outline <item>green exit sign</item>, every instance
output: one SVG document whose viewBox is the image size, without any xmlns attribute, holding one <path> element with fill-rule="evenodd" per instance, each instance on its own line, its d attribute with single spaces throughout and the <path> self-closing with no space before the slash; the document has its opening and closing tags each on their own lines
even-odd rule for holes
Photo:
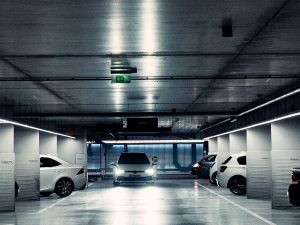
<svg viewBox="0 0 300 225">
<path fill-rule="evenodd" d="M 114 83 L 130 83 L 131 81 L 131 75 L 129 74 L 112 74 L 112 78 L 111 82 Z"/>
</svg>

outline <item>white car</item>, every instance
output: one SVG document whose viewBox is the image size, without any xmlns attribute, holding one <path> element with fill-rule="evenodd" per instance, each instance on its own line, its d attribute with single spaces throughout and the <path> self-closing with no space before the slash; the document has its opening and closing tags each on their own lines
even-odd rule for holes
<svg viewBox="0 0 300 225">
<path fill-rule="evenodd" d="M 216 161 L 217 163 L 217 158 L 216 158 L 214 163 L 212 164 L 210 169 L 209 180 L 211 183 L 216 185 L 217 183 L 216 179 L 218 171 L 218 167 Z"/>
<path fill-rule="evenodd" d="M 117 164 L 111 163 L 114 167 L 114 185 L 116 186 L 123 183 L 153 183 L 154 181 L 154 177 L 156 176 L 156 172 L 155 169 L 145 153 L 121 153 L 121 154 L 118 160 Z"/>
<path fill-rule="evenodd" d="M 246 152 L 242 152 L 237 154 L 233 154 L 224 161 L 220 167 L 219 171 L 218 171 L 216 179 L 219 186 L 229 188 L 231 192 L 237 195 L 242 195 L 246 193 Z"/>
<path fill-rule="evenodd" d="M 40 155 L 40 191 L 41 195 L 45 196 L 49 196 L 51 194 L 55 192 L 58 196 L 63 197 L 69 196 L 74 190 L 82 190 L 86 187 L 87 180 L 84 168 L 81 166 L 71 164 L 65 161 L 54 156 L 48 155 Z"/>
</svg>

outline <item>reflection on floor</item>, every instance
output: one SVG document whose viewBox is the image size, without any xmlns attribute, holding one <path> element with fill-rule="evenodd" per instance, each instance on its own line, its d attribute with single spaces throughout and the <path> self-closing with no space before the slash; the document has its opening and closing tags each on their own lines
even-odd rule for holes
<svg viewBox="0 0 300 225">
<path fill-rule="evenodd" d="M 41 198 L 40 202 L 31 201 L 29 202 L 16 202 L 16 213 L 0 213 L 0 224 L 37 225 L 37 224 L 48 225 L 54 225 L 63 224 L 70 225 L 75 224 L 82 225 L 87 224 L 92 225 L 96 224 L 119 225 L 151 225 L 155 224 L 172 225 L 196 225 L 206 224 L 235 225 L 247 224 L 251 225 L 264 224 L 299 224 L 300 214 L 300 208 L 284 210 L 272 210 L 270 206 L 270 201 L 258 200 L 249 200 L 244 196 L 235 196 L 226 189 L 210 185 L 207 180 L 186 179 L 178 180 L 158 180 L 155 185 L 151 186 L 147 185 L 129 185 L 117 187 L 112 187 L 112 180 L 99 181 L 95 182 L 86 190 L 73 193 L 70 197 L 62 199 L 52 195 L 48 197 Z"/>
</svg>

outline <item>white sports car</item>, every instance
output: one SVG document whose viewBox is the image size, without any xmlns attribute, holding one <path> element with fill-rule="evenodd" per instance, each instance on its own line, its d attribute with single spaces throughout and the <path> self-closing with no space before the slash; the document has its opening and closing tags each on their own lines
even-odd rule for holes
<svg viewBox="0 0 300 225">
<path fill-rule="evenodd" d="M 71 164 L 65 161 L 54 156 L 48 155 L 40 155 L 40 191 L 41 195 L 45 196 L 49 196 L 51 194 L 55 192 L 58 196 L 63 197 L 69 196 L 74 190 L 81 190 L 85 188 L 87 180 L 84 168 L 81 166 Z"/>
</svg>

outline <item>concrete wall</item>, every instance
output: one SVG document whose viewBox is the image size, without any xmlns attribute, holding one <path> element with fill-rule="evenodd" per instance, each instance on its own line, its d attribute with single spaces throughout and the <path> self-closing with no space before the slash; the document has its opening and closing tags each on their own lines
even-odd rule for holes
<svg viewBox="0 0 300 225">
<path fill-rule="evenodd" d="M 229 143 L 230 155 L 233 154 L 239 153 L 247 150 L 246 137 L 246 131 L 239 131 L 241 132 L 237 132 L 229 134 Z"/>
<path fill-rule="evenodd" d="M 219 168 L 223 162 L 228 158 L 230 154 L 229 143 L 229 135 L 225 135 L 218 137 L 217 144 L 218 149 L 217 164 Z"/>
<path fill-rule="evenodd" d="M 290 182 L 292 168 L 299 167 L 300 163 L 300 118 L 293 118 L 295 119 L 290 119 L 273 123 L 272 122 L 271 128 L 272 150 L 272 208 L 282 208 L 291 206 L 286 195 Z"/>
<path fill-rule="evenodd" d="M 209 138 L 208 145 L 209 153 L 216 153 L 218 152 L 218 148 L 217 141 L 219 139 L 215 138 L 211 138 L 210 140 Z"/>
<path fill-rule="evenodd" d="M 57 137 L 56 135 L 40 132 L 39 139 L 40 137 L 39 144 L 39 150 L 40 154 L 49 154 L 55 156 L 57 156 Z"/>
<path fill-rule="evenodd" d="M 247 130 L 247 197 L 255 199 L 270 199 L 271 195 L 272 178 L 271 165 L 271 129 L 270 125 L 252 128 Z"/>
<path fill-rule="evenodd" d="M 14 142 L 14 128 L 12 125 L 0 124 L 0 212 L 9 211 L 14 211 L 15 209 L 15 165 Z"/>
<path fill-rule="evenodd" d="M 57 149 L 58 157 L 64 160 L 73 164 L 75 164 L 82 165 L 85 169 L 87 172 L 87 151 L 86 138 L 82 137 L 83 138 L 72 139 L 58 136 L 57 139 Z"/>
<path fill-rule="evenodd" d="M 16 162 L 16 179 L 21 189 L 18 199 L 23 200 L 39 200 L 39 181 L 40 173 L 39 150 L 39 133 L 38 131 L 20 128 L 15 128 L 15 137 L 14 142 Z"/>
</svg>

